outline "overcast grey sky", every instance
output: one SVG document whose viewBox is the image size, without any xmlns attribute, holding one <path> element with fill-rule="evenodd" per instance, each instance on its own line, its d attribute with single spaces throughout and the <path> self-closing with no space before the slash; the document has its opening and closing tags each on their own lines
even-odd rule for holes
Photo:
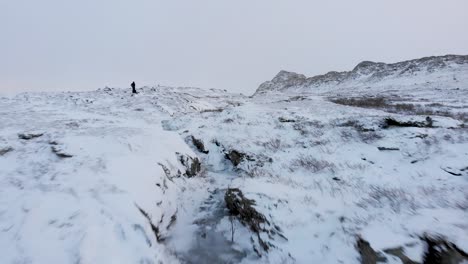
<svg viewBox="0 0 468 264">
<path fill-rule="evenodd" d="M 392 62 L 432 55 L 457 54 L 468 54 L 468 0 L 354 0 L 350 1 L 278 0 L 239 0 L 233 1 L 207 0 L 0 0 L 0 92 L 59 90 L 88 90 L 106 86 L 127 88 L 133 79 L 138 86 L 155 84 L 225 89 L 251 94 L 260 83 L 271 78 L 282 69 L 313 75 L 333 70 L 349 70 L 362 60 Z"/>
</svg>

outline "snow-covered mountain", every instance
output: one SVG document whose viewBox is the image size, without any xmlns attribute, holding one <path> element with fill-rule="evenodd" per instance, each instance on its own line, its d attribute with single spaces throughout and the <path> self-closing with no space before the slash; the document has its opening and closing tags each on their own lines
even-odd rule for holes
<svg viewBox="0 0 468 264">
<path fill-rule="evenodd" d="M 429 57 L 389 64 L 364 61 L 358 64 L 352 71 L 338 72 L 332 72 L 308 78 L 304 75 L 285 71 L 281 71 L 270 81 L 265 82 L 257 89 L 256 94 L 262 94 L 274 91 L 287 92 L 289 91 L 312 92 L 318 88 L 330 90 L 331 89 L 341 89 L 362 86 L 385 87 L 398 85 L 402 86 L 411 85 L 425 85 L 433 82 L 442 83 L 451 88 L 467 81 L 468 63 L 468 55 L 463 56 L 457 55 L 445 55 L 447 56 Z"/>
<path fill-rule="evenodd" d="M 443 56 L 392 64 L 363 63 L 351 72 L 329 74 L 312 81 L 301 75 L 282 72 L 273 81 L 263 84 L 255 96 L 249 97 L 213 89 L 161 87 L 142 87 L 132 96 L 130 89 L 105 88 L 89 92 L 27 93 L 11 97 L 0 97 L 0 245 L 3 263 L 347 263 L 462 263 L 468 261 L 468 76 L 466 56 Z"/>
</svg>

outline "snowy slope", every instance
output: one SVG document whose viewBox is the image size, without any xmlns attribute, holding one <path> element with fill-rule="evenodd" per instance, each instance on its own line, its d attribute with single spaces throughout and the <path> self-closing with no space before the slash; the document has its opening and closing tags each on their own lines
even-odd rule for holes
<svg viewBox="0 0 468 264">
<path fill-rule="evenodd" d="M 358 253 L 355 247 L 357 235 L 366 238 L 376 250 L 410 246 L 404 250 L 417 252 L 414 260 L 422 260 L 423 246 L 418 237 L 426 233 L 447 237 L 466 251 L 468 247 L 467 209 L 468 197 L 467 189 L 468 145 L 468 131 L 460 126 L 462 121 L 444 117 L 434 117 L 437 128 L 380 128 L 382 122 L 388 115 L 403 120 L 416 120 L 424 123 L 424 117 L 395 115 L 380 111 L 372 111 L 333 104 L 320 97 L 309 96 L 298 101 L 283 101 L 284 96 L 274 97 L 253 99 L 242 106 L 200 118 L 192 115 L 181 118 L 179 122 L 187 124 L 179 130 L 183 136 L 193 135 L 204 142 L 209 154 L 198 153 L 212 170 L 218 172 L 230 171 L 235 177 L 215 178 L 221 190 L 230 187 L 240 188 L 250 198 L 256 200 L 258 210 L 280 227 L 287 240 L 281 238 L 267 239 L 273 246 L 261 259 L 266 263 L 358 263 Z M 247 255 L 243 262 L 258 262 L 251 250 L 257 244 L 248 242 L 252 236 L 247 229 L 237 225 L 236 248 Z M 227 215 L 219 219 L 216 227 L 229 241 L 232 228 Z M 248 156 L 235 166 L 224 159 L 225 153 L 235 150 Z M 397 150 L 381 151 L 378 147 L 397 148 Z M 444 169 L 457 171 L 458 176 L 447 173 Z"/>
<path fill-rule="evenodd" d="M 217 257 L 211 262 L 279 263 L 359 263 L 363 256 L 359 254 L 358 237 L 365 239 L 375 251 L 391 263 L 399 263 L 404 260 L 388 252 L 401 251 L 404 257 L 420 263 L 427 251 L 423 237 L 442 237 L 467 252 L 468 248 L 468 228 L 466 224 L 468 199 L 467 187 L 468 171 L 468 131 L 466 127 L 468 108 L 468 72 L 466 56 L 449 56 L 424 59 L 390 65 L 377 64 L 376 68 L 413 68 L 414 74 L 382 74 L 380 79 L 353 78 L 340 85 L 330 85 L 322 82 L 313 88 L 302 83 L 303 75 L 280 73 L 274 80 L 261 86 L 254 97 L 237 107 L 228 107 L 224 111 L 200 114 L 196 113 L 176 118 L 172 130 L 176 130 L 196 149 L 196 140 L 203 142 L 203 148 L 198 153 L 209 170 L 210 185 L 204 188 L 210 195 L 198 201 L 201 209 L 192 213 L 199 227 L 192 232 L 202 238 L 195 239 L 191 249 L 179 250 L 179 255 L 194 257 L 200 255 L 207 257 L 215 245 L 224 245 L 222 250 L 224 257 Z M 218 209 L 226 206 L 219 193 L 224 193 L 229 188 L 239 188 L 250 199 L 256 200 L 256 209 L 281 230 L 282 236 L 272 236 L 268 225 L 259 237 L 269 245 L 269 249 L 262 252 L 262 244 L 254 232 Z M 365 100 L 383 97 L 383 105 L 357 107 L 350 105 L 333 103 L 333 99 L 351 97 Z M 386 118 L 425 125 L 421 127 L 385 127 Z M 362 64 L 354 72 L 361 72 L 366 65 Z M 427 115 L 431 117 L 431 125 L 427 125 Z M 232 250 L 225 249 L 230 243 Z"/>
<path fill-rule="evenodd" d="M 313 88 L 304 76 L 283 73 L 251 98 L 214 89 L 159 87 L 142 87 L 137 96 L 131 96 L 130 89 L 106 88 L 91 92 L 31 93 L 0 99 L 0 245 L 3 263 L 376 263 L 377 257 L 389 263 L 422 263 L 431 250 L 429 237 L 443 240 L 448 258 L 455 263 L 462 263 L 462 252 L 468 252 L 468 75 L 464 57 L 448 56 L 390 65 L 367 63 L 357 67 L 361 75 L 367 67 L 380 70 L 379 77 L 348 80 L 338 84 L 321 83 Z M 402 68 L 417 65 L 413 74 L 386 74 L 393 67 Z"/>
<path fill-rule="evenodd" d="M 9 99 L 3 97 L 0 102 L 0 192 L 0 212 L 2 263 L 156 263 L 160 260 L 164 263 L 178 262 L 156 239 L 149 221 L 139 210 L 145 211 L 163 240 L 168 234 L 168 227 L 177 213 L 178 203 L 176 196 L 180 188 L 164 172 L 159 163 L 174 172 L 185 171 L 176 153 L 196 157 L 194 153 L 177 134 L 162 130 L 160 122 L 174 112 L 179 112 L 215 108 L 209 100 L 188 102 L 203 92 L 192 89 L 172 90 L 155 99 L 156 89 L 150 94 L 133 97 L 120 90 L 105 89 L 100 91 L 83 93 L 25 94 Z M 178 100 L 165 101 L 165 96 Z M 19 138 L 27 136 L 35 137 L 30 139 Z"/>
</svg>

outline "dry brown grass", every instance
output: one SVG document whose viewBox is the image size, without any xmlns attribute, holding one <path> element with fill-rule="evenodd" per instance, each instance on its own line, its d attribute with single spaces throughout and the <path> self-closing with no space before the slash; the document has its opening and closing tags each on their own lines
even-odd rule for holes
<svg viewBox="0 0 468 264">
<path fill-rule="evenodd" d="M 327 169 L 334 173 L 335 169 L 335 165 L 325 160 L 319 160 L 315 158 L 310 155 L 300 155 L 300 156 L 292 161 L 290 169 L 294 171 L 300 168 L 310 171 L 314 173 Z"/>
<path fill-rule="evenodd" d="M 415 211 L 419 207 L 413 195 L 407 191 L 401 188 L 391 187 L 384 187 L 375 185 L 371 185 L 367 197 L 364 197 L 361 201 L 357 203 L 358 206 L 366 209 L 370 207 L 377 208 L 385 208 L 387 207 L 394 212 L 398 213 L 402 211 L 402 209 L 406 209 L 411 211 Z"/>
<path fill-rule="evenodd" d="M 468 113 L 464 112 L 454 112 L 446 109 L 446 106 L 440 103 L 432 103 L 424 105 L 419 104 L 407 103 L 393 103 L 391 99 L 384 97 L 372 97 L 368 97 L 342 98 L 334 98 L 328 99 L 332 102 L 338 104 L 351 106 L 365 108 L 370 108 L 383 110 L 391 113 L 406 114 L 418 115 L 431 116 L 439 116 L 450 117 L 464 122 L 468 122 Z"/>
</svg>

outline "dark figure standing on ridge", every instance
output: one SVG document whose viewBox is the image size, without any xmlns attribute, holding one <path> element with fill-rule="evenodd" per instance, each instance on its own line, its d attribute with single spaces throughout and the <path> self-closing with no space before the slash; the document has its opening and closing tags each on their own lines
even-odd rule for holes
<svg viewBox="0 0 468 264">
<path fill-rule="evenodd" d="M 135 82 L 132 82 L 131 85 L 132 89 L 132 93 L 134 94 L 138 94 L 137 93 L 135 86 Z"/>
</svg>

